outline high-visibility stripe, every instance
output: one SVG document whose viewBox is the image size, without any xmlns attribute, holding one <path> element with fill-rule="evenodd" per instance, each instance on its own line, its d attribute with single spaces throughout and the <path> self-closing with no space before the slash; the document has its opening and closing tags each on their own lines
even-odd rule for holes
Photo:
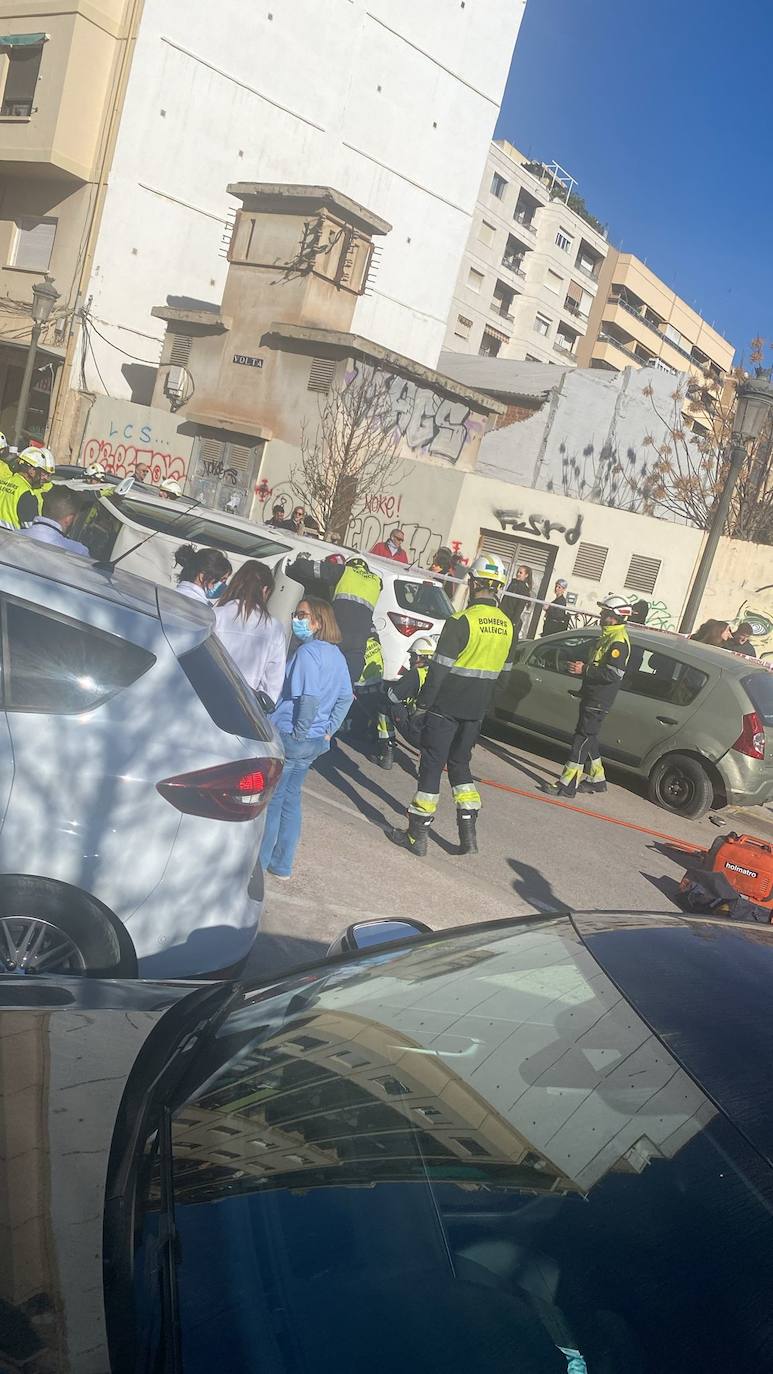
<svg viewBox="0 0 773 1374">
<path fill-rule="evenodd" d="M 434 662 L 450 668 L 453 667 L 456 660 L 449 656 L 436 653 L 433 660 Z"/>
<path fill-rule="evenodd" d="M 454 800 L 457 807 L 472 810 L 479 810 L 481 806 L 481 798 L 479 793 L 472 782 L 454 786 L 453 791 Z"/>
<path fill-rule="evenodd" d="M 439 794 L 431 794 L 423 792 L 417 792 L 414 796 L 408 808 L 408 813 L 423 816 L 435 814 L 439 800 Z"/>
<path fill-rule="evenodd" d="M 348 601 L 363 605 L 372 610 L 373 608 L 372 603 L 365 598 L 349 593 L 337 593 L 334 599 L 337 602 Z"/>
<path fill-rule="evenodd" d="M 485 679 L 498 679 L 501 669 L 494 670 L 462 667 L 456 665 L 450 669 L 450 674 L 468 678 Z"/>
<path fill-rule="evenodd" d="M 605 773 L 601 758 L 590 761 L 590 766 L 586 768 L 588 779 L 595 782 L 600 781 L 605 781 Z"/>
<path fill-rule="evenodd" d="M 391 734 L 390 725 L 385 715 L 381 714 L 377 717 L 377 730 L 378 738 L 387 740 L 391 738 Z"/>
</svg>

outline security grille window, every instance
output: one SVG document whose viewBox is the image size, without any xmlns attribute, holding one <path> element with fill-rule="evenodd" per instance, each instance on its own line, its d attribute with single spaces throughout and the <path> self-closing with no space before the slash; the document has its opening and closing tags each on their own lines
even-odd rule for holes
<svg viewBox="0 0 773 1374">
<path fill-rule="evenodd" d="M 3 631 L 4 705 L 6 710 L 70 715 L 97 708 L 145 674 L 156 660 L 152 653 L 119 637 L 60 615 L 9 600 L 3 606 Z"/>
<path fill-rule="evenodd" d="M 562 251 L 569 252 L 573 241 L 570 235 L 564 229 L 559 228 L 556 234 L 555 243 Z"/>
<path fill-rule="evenodd" d="M 22 218 L 16 222 L 16 229 L 10 266 L 31 271 L 46 272 L 50 264 L 57 228 L 57 218 L 42 219 Z"/>
<path fill-rule="evenodd" d="M 175 333 L 172 337 L 169 356 L 169 363 L 174 366 L 187 367 L 189 362 L 192 344 L 192 336 L 180 333 Z"/>
<path fill-rule="evenodd" d="M 548 335 L 552 323 L 550 319 L 541 314 L 537 314 L 535 319 L 534 328 L 535 332 L 536 332 L 544 337 Z"/>
<path fill-rule="evenodd" d="M 469 338 L 471 328 L 473 321 L 461 315 L 457 317 L 457 322 L 454 331 L 455 336 L 465 340 Z"/>
<path fill-rule="evenodd" d="M 307 388 L 310 391 L 326 394 L 330 391 L 335 376 L 336 360 L 315 358 L 312 362 L 310 370 Z"/>
<path fill-rule="evenodd" d="M 599 582 L 603 575 L 605 565 L 609 550 L 602 546 L 581 542 L 578 547 L 573 570 L 574 575 L 592 581 Z"/>
<path fill-rule="evenodd" d="M 661 560 L 634 554 L 631 558 L 627 575 L 624 584 L 626 588 L 635 590 L 645 595 L 651 595 L 654 590 L 661 566 Z"/>
<path fill-rule="evenodd" d="M 7 40 L 0 39 L 0 54 L 8 57 L 8 68 L 0 106 L 0 115 L 7 118 L 29 118 L 33 111 L 35 93 L 42 56 L 44 35 L 16 35 Z M 25 37 L 31 41 L 26 45 L 21 42 Z"/>
</svg>

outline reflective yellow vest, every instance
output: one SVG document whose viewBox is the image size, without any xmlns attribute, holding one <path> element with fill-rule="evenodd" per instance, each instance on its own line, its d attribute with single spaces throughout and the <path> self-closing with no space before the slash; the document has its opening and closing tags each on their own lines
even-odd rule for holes
<svg viewBox="0 0 773 1374">
<path fill-rule="evenodd" d="M 25 492 L 29 491 L 36 494 L 27 479 L 20 474 L 13 472 L 5 462 L 0 459 L 0 527 L 19 530 L 20 526 L 17 510 L 19 498 Z"/>
<path fill-rule="evenodd" d="M 468 642 L 455 661 L 440 654 L 435 654 L 435 661 L 449 667 L 451 674 L 482 679 L 496 679 L 505 666 L 513 639 L 513 627 L 509 618 L 499 606 L 488 604 L 477 604 L 457 613 L 453 619 L 467 619 L 469 630 Z"/>
<path fill-rule="evenodd" d="M 365 605 L 372 610 L 376 604 L 382 588 L 381 578 L 376 573 L 368 572 L 346 566 L 336 586 L 333 601 L 347 600 Z"/>
<path fill-rule="evenodd" d="M 363 669 L 359 681 L 361 683 L 377 681 L 383 679 L 384 663 L 382 647 L 378 636 L 371 634 L 366 643 Z"/>
</svg>

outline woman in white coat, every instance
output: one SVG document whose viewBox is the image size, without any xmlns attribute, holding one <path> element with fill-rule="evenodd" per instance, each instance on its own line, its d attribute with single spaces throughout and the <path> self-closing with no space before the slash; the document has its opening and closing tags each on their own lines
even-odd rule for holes
<svg viewBox="0 0 773 1374">
<path fill-rule="evenodd" d="M 251 687 L 266 694 L 275 702 L 279 699 L 284 681 L 286 657 L 286 639 L 283 625 L 268 613 L 267 604 L 274 585 L 272 574 L 266 566 L 255 560 L 249 560 L 238 569 L 221 595 L 215 608 L 216 633 Z"/>
</svg>

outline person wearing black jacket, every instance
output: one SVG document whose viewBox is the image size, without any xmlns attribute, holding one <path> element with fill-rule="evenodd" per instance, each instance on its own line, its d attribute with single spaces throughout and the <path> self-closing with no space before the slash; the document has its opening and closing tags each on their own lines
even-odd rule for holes
<svg viewBox="0 0 773 1374">
<path fill-rule="evenodd" d="M 567 604 L 566 592 L 568 587 L 566 579 L 558 579 L 555 584 L 554 589 L 555 597 L 545 612 L 542 631 L 542 637 L 559 633 L 568 628 L 570 613 L 566 608 Z"/>
</svg>

